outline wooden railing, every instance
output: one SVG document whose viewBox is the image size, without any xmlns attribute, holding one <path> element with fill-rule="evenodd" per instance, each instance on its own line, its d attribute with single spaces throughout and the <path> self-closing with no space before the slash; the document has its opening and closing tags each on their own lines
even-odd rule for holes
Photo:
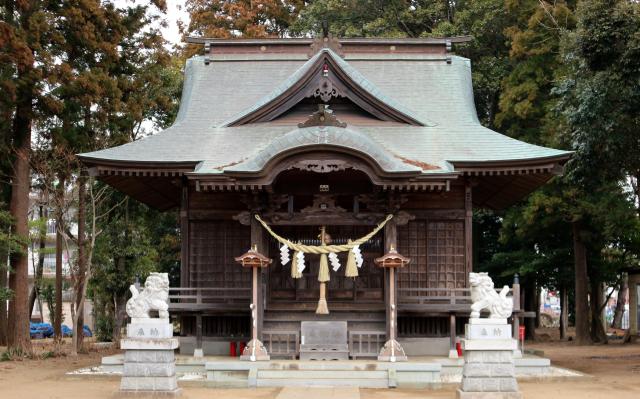
<svg viewBox="0 0 640 399">
<path fill-rule="evenodd" d="M 299 354 L 299 341 L 300 343 L 299 331 L 291 330 L 262 330 L 262 340 L 269 354 L 273 357 L 288 357 L 295 359 Z"/>
<path fill-rule="evenodd" d="M 398 288 L 398 292 L 399 296 L 398 301 L 399 303 L 422 304 L 437 304 L 460 305 L 471 305 L 470 289 L 464 288 Z"/>
<path fill-rule="evenodd" d="M 349 355 L 352 359 L 356 359 L 359 357 L 377 357 L 386 340 L 386 332 L 384 331 L 362 330 L 364 331 L 356 330 L 351 330 L 349 333 Z"/>
<path fill-rule="evenodd" d="M 451 312 L 458 312 L 470 310 L 471 300 L 471 292 L 470 288 L 398 288 L 398 304 L 400 309 Z M 514 312 L 519 312 L 519 298 L 514 298 Z M 500 292 L 503 288 L 495 288 L 496 292 Z M 513 294 L 513 288 L 510 288 L 510 293 Z"/>
<path fill-rule="evenodd" d="M 465 314 L 470 311 L 471 299 L 471 288 L 403 288 L 397 288 L 398 294 L 398 309 L 406 311 L 420 313 L 428 313 L 449 314 L 450 353 L 455 353 L 456 349 L 456 314 Z M 513 297 L 514 310 L 513 311 L 513 336 L 517 337 L 521 317 L 527 317 L 529 312 L 523 312 L 521 308 L 520 285 L 516 281 L 513 286 L 509 288 L 510 293 Z M 500 292 L 503 288 L 496 288 L 496 292 Z"/>
<path fill-rule="evenodd" d="M 221 308 L 233 305 L 236 307 L 248 307 L 251 296 L 251 288 L 212 287 L 200 288 L 169 288 L 170 310 L 192 310 L 194 311 L 215 308 Z"/>
</svg>

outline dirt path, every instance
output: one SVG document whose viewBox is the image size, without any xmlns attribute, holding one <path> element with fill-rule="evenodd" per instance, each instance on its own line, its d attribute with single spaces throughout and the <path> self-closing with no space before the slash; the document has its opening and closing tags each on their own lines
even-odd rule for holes
<svg viewBox="0 0 640 399">
<path fill-rule="evenodd" d="M 528 345 L 528 347 L 543 350 L 556 366 L 571 368 L 591 375 L 593 377 L 555 381 L 527 381 L 519 383 L 526 399 L 595 399 L 608 398 L 623 399 L 640 398 L 640 344 L 628 345 L 611 344 L 604 346 L 576 347 L 570 343 L 546 343 Z M 28 399 L 33 398 L 71 399 L 80 398 L 113 398 L 119 387 L 119 377 L 107 377 L 66 376 L 66 372 L 99 364 L 102 353 L 93 352 L 75 357 L 61 357 L 42 360 L 31 360 L 0 362 L 0 398 Z M 316 396 L 309 388 L 283 390 L 279 389 L 212 389 L 185 387 L 183 397 L 191 399 L 209 398 L 222 399 L 267 399 L 285 395 L 287 399 L 309 399 Z M 437 391 L 421 390 L 395 390 L 361 389 L 359 395 L 361 399 L 380 399 L 455 398 L 455 386 L 446 386 Z M 337 388 L 331 391 L 331 395 L 318 395 L 332 399 L 348 399 L 354 396 L 353 390 L 345 390 L 343 396 Z"/>
</svg>

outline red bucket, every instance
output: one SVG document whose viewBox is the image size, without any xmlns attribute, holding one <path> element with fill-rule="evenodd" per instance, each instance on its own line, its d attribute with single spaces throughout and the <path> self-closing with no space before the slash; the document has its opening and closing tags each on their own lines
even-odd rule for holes
<svg viewBox="0 0 640 399">
<path fill-rule="evenodd" d="M 520 341 L 524 341 L 525 337 L 525 326 L 519 326 L 519 339 Z"/>
<path fill-rule="evenodd" d="M 235 341 L 231 341 L 233 342 L 230 342 L 230 347 L 229 356 L 232 357 L 237 357 L 237 346 Z"/>
</svg>

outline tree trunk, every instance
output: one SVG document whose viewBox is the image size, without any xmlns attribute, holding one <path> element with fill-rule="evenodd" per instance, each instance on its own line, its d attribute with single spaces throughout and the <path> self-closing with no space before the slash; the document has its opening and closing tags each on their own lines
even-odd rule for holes
<svg viewBox="0 0 640 399">
<path fill-rule="evenodd" d="M 524 310 L 530 312 L 535 311 L 536 303 L 537 302 L 535 298 L 537 292 L 535 280 L 528 280 L 524 286 L 525 293 L 525 297 Z M 524 322 L 525 324 L 525 338 L 532 341 L 536 339 L 536 318 L 527 317 Z"/>
<path fill-rule="evenodd" d="M 605 325 L 602 314 L 604 298 L 603 297 L 603 285 L 592 278 L 591 287 L 591 299 L 590 303 L 591 313 L 591 338 L 594 343 L 600 343 L 605 344 L 609 342 L 606 334 Z"/>
<path fill-rule="evenodd" d="M 22 88 L 16 109 L 13 126 L 15 157 L 13 164 L 13 170 L 10 206 L 10 212 L 14 220 L 12 231 L 13 234 L 25 240 L 22 251 L 11 254 L 10 259 L 11 270 L 9 276 L 9 285 L 14 294 L 9 303 L 8 325 L 10 329 L 8 336 L 8 347 L 25 352 L 31 352 L 28 303 L 28 249 L 26 242 L 29 234 L 28 220 L 30 181 L 31 124 L 32 110 L 32 84 Z M 25 78 L 29 71 L 18 74 Z"/>
<path fill-rule="evenodd" d="M 540 317 L 541 310 L 540 312 L 541 304 L 541 289 L 540 285 L 536 283 L 535 288 L 535 302 L 534 300 L 535 312 L 536 315 L 535 320 L 535 324 L 536 328 L 540 328 L 541 326 L 541 315 Z"/>
<path fill-rule="evenodd" d="M 591 343 L 589 320 L 588 279 L 587 268 L 586 248 L 581 236 L 581 223 L 577 221 L 572 223 L 574 254 L 575 284 L 575 319 L 576 341 L 578 345 L 585 345 Z"/>
<path fill-rule="evenodd" d="M 8 333 L 7 326 L 7 301 L 3 300 L 0 300 L 0 346 L 7 346 L 7 338 Z M 8 286 L 8 272 L 5 266 L 7 264 L 8 256 L 6 252 L 0 253 L 0 261 L 2 261 L 2 265 L 0 265 L 0 289 L 7 288 Z"/>
<path fill-rule="evenodd" d="M 29 297 L 29 316 L 33 315 L 33 310 L 36 300 L 39 296 L 39 292 L 41 288 L 45 256 L 47 229 L 48 212 L 43 205 L 39 206 L 38 216 L 40 220 L 40 227 L 38 237 L 39 244 L 38 263 L 35 272 L 33 285 Z M 43 308 L 39 302 L 40 308 L 40 314 L 41 322 L 44 322 Z M 45 223 L 41 222 L 45 219 Z"/>
<path fill-rule="evenodd" d="M 622 329 L 622 322 L 624 314 L 625 308 L 625 304 L 627 296 L 628 288 L 628 277 L 627 273 L 623 273 L 622 280 L 618 291 L 616 307 L 612 323 L 612 328 Z"/>
<path fill-rule="evenodd" d="M 120 341 L 122 328 L 126 317 L 126 304 L 127 298 L 126 293 L 123 295 L 116 295 L 114 299 L 114 313 L 115 319 L 112 337 L 114 342 L 118 345 Z"/>
<path fill-rule="evenodd" d="M 569 308 L 567 286 L 562 286 L 560 290 L 560 299 L 561 311 L 559 323 L 559 332 L 561 340 L 565 340 L 567 337 L 568 320 Z"/>
<path fill-rule="evenodd" d="M 73 324 L 72 355 L 76 355 L 82 346 L 83 340 L 84 302 L 86 268 L 87 264 L 85 243 L 86 213 L 86 203 L 87 199 L 86 186 L 86 178 L 81 170 L 78 180 L 78 210 L 77 219 L 78 223 L 77 246 L 77 260 L 78 264 L 74 281 L 74 296 L 75 310 Z"/>
<path fill-rule="evenodd" d="M 56 237 L 55 260 L 55 302 L 54 333 L 57 340 L 62 340 L 62 311 L 63 303 L 62 299 L 63 279 L 62 271 L 63 267 L 62 261 L 63 249 L 63 233 L 64 223 L 63 206 L 65 191 L 65 181 L 64 177 L 60 177 L 59 187 L 56 191 Z"/>
</svg>

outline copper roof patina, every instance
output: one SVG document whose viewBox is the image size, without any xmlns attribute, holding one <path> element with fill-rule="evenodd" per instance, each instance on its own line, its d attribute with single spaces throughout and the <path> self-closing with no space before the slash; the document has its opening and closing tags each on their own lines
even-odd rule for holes
<svg viewBox="0 0 640 399">
<path fill-rule="evenodd" d="M 479 123 L 474 103 L 470 60 L 454 55 L 407 52 L 345 52 L 344 59 L 326 47 L 309 59 L 303 54 L 281 50 L 277 52 L 211 52 L 205 56 L 198 56 L 187 60 L 184 85 L 178 117 L 173 125 L 165 130 L 137 141 L 116 147 L 79 155 L 88 166 L 112 165 L 127 166 L 194 164 L 190 176 L 223 175 L 227 173 L 257 172 L 281 152 L 300 147 L 322 144 L 325 149 L 347 147 L 367 154 L 387 173 L 416 173 L 424 176 L 448 173 L 473 173 L 474 168 L 502 170 L 531 166 L 532 170 L 544 164 L 547 172 L 551 163 L 563 163 L 570 156 L 570 152 L 537 146 L 508 137 L 484 127 Z M 317 67 L 317 61 L 322 57 L 328 57 L 348 83 L 365 94 L 370 99 L 417 123 L 404 123 L 385 121 L 350 121 L 346 128 L 324 127 L 297 128 L 297 121 L 287 124 L 272 120 L 233 125 L 239 120 L 265 107 L 293 89 Z M 326 142 L 318 143 L 320 131 L 325 131 Z"/>
</svg>

